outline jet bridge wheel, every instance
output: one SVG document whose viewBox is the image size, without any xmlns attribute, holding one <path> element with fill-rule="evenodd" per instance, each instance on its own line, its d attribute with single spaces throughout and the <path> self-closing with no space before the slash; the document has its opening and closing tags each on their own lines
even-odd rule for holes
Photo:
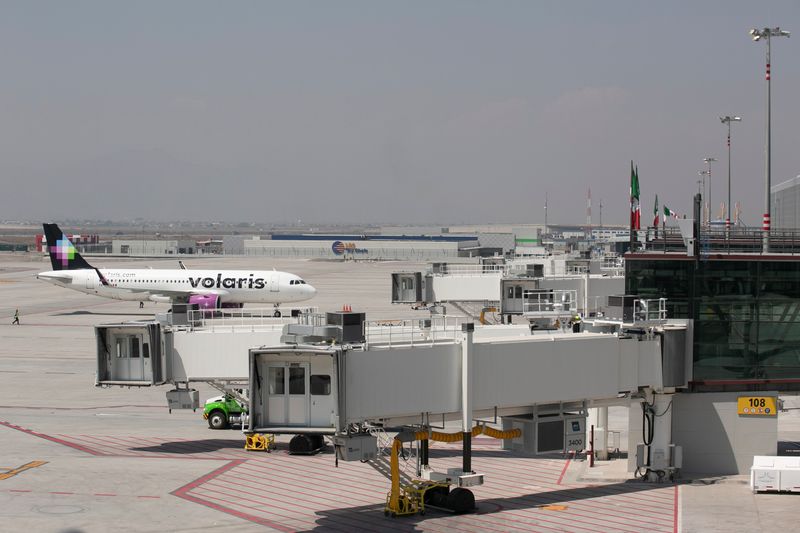
<svg viewBox="0 0 800 533">
<path fill-rule="evenodd" d="M 210 413 L 208 417 L 208 424 L 211 429 L 217 429 L 219 430 L 228 428 L 228 421 L 226 416 L 224 412 L 220 410 L 215 410 Z"/>
<path fill-rule="evenodd" d="M 317 434 L 300 434 L 295 436 L 290 440 L 289 447 L 289 454 L 296 455 L 312 455 L 318 453 L 325 447 L 325 443 L 323 435 Z"/>
<path fill-rule="evenodd" d="M 436 507 L 447 508 L 447 498 L 450 492 L 449 486 L 441 485 L 432 487 L 424 492 L 423 500 L 425 505 L 428 505 Z"/>
<path fill-rule="evenodd" d="M 457 514 L 466 513 L 475 510 L 475 500 L 474 495 L 470 490 L 458 487 L 452 490 L 446 497 L 446 507 Z"/>
</svg>

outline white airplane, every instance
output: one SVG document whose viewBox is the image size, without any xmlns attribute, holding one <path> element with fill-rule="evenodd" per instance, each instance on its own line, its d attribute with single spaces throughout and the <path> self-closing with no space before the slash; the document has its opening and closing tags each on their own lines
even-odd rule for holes
<svg viewBox="0 0 800 533">
<path fill-rule="evenodd" d="M 244 303 L 272 303 L 277 307 L 282 303 L 298 302 L 310 299 L 316 294 L 316 289 L 298 276 L 290 273 L 277 271 L 209 270 L 189 270 L 181 263 L 181 269 L 101 269 L 93 267 L 79 254 L 67 237 L 55 224 L 43 224 L 53 271 L 38 273 L 37 278 L 57 285 L 89 294 L 120 300 L 166 302 L 197 304 L 202 309 L 241 308 Z M 280 312 L 276 309 L 275 316 L 280 316 Z"/>
</svg>

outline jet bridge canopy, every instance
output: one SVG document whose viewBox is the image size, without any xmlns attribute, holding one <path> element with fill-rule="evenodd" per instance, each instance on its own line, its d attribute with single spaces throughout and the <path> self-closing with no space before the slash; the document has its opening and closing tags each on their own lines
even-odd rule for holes
<svg viewBox="0 0 800 533">
<path fill-rule="evenodd" d="M 143 386 L 159 385 L 166 382 L 167 355 L 171 350 L 171 337 L 163 332 L 158 322 L 133 322 L 110 325 L 101 325 L 95 327 L 98 358 L 97 359 L 96 386 L 112 385 Z"/>
<path fill-rule="evenodd" d="M 250 350 L 249 358 L 250 370 L 249 395 L 250 414 L 246 430 L 250 432 L 273 433 L 300 433 L 336 434 L 339 414 L 337 399 L 341 397 L 337 366 L 341 352 L 335 348 L 295 345 L 282 345 L 276 347 Z"/>
</svg>

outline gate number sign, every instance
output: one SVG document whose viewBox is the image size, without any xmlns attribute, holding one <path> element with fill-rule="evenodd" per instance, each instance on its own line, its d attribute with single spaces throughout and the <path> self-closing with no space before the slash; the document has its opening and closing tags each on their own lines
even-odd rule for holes
<svg viewBox="0 0 800 533">
<path fill-rule="evenodd" d="M 758 397 L 744 396 L 738 398 L 737 405 L 737 411 L 739 415 L 754 416 L 761 416 L 772 417 L 777 416 L 777 406 L 775 397 Z"/>
</svg>

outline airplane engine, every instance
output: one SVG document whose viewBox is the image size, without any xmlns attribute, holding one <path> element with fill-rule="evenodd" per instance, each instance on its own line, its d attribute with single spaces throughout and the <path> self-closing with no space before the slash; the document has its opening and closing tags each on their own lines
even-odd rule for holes
<svg viewBox="0 0 800 533">
<path fill-rule="evenodd" d="M 221 302 L 219 295 L 192 295 L 189 299 L 189 304 L 197 304 L 199 310 L 237 309 L 243 307 L 243 303 Z"/>
<path fill-rule="evenodd" d="M 219 300 L 219 296 L 215 295 L 192 295 L 189 299 L 189 304 L 194 304 L 198 305 L 198 309 L 203 310 L 215 310 L 221 307 Z"/>
</svg>

